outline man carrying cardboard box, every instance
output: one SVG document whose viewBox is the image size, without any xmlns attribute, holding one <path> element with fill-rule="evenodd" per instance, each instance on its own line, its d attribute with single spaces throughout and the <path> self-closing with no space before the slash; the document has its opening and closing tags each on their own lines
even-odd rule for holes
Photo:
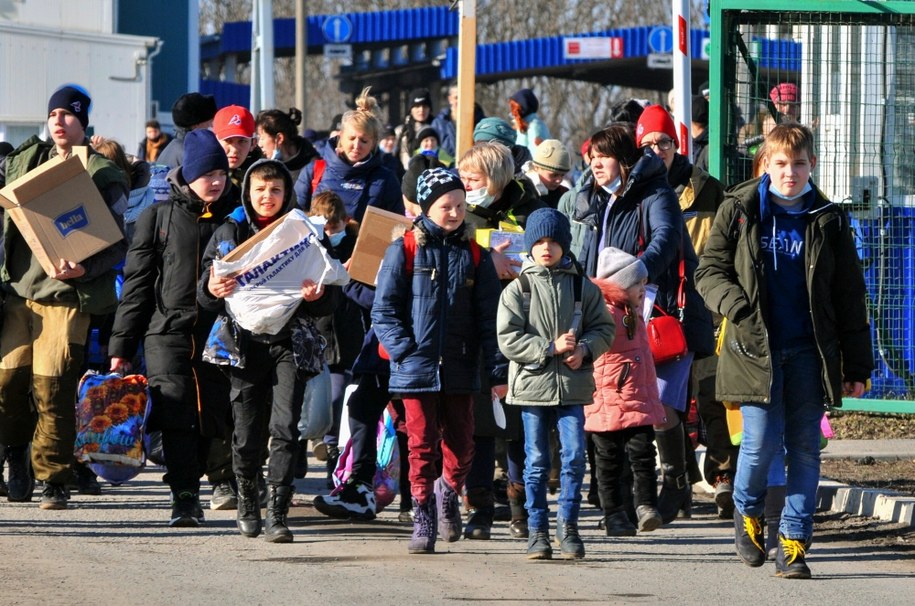
<svg viewBox="0 0 915 606">
<path fill-rule="evenodd" d="M 44 482 L 40 507 L 44 509 L 66 509 L 70 497 L 65 484 L 71 479 L 75 436 L 75 398 L 83 362 L 83 353 L 91 315 L 111 312 L 117 304 L 113 267 L 123 260 L 127 246 L 123 239 L 79 263 L 60 258 L 54 271 L 45 272 L 7 212 L 3 218 L 4 256 L 0 271 L 4 299 L 2 313 L 3 330 L 0 336 L 0 443 L 8 445 L 9 469 L 9 501 L 31 501 L 34 484 L 29 468 L 29 445 L 32 441 L 31 462 L 35 478 Z M 86 135 L 91 98 L 80 86 L 68 85 L 57 89 L 49 98 L 47 123 L 51 140 L 46 142 L 34 136 L 11 153 L 0 167 L 0 188 L 55 157 L 69 158 L 74 146 L 89 145 Z M 121 230 L 129 192 L 126 175 L 113 163 L 90 149 L 87 170 Z"/>
</svg>

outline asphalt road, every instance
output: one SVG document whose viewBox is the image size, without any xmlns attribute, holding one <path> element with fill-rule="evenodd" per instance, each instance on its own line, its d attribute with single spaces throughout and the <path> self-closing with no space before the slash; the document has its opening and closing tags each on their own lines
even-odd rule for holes
<svg viewBox="0 0 915 606">
<path fill-rule="evenodd" d="M 405 551 L 410 528 L 397 522 L 396 506 L 371 523 L 340 522 L 326 519 L 309 506 L 294 507 L 290 515 L 296 542 L 283 545 L 242 537 L 235 529 L 234 512 L 206 511 L 207 526 L 196 529 L 168 529 L 167 491 L 159 481 L 162 471 L 154 468 L 121 487 L 106 486 L 101 497 L 74 496 L 67 511 L 42 511 L 35 503 L 0 503 L 0 604 L 116 604 L 120 606 L 139 604 L 390 604 L 485 603 L 508 604 L 847 604 L 911 604 L 915 593 L 915 560 L 904 554 L 852 543 L 815 544 L 808 560 L 815 578 L 808 581 L 775 578 L 773 562 L 760 569 L 745 568 L 734 555 L 732 523 L 715 520 L 711 504 L 699 505 L 695 517 L 635 538 L 610 539 L 597 529 L 598 511 L 586 506 L 581 521 L 588 556 L 580 562 L 525 560 L 525 542 L 509 538 L 506 523 L 497 523 L 493 540 L 439 543 L 436 555 L 410 556 Z M 317 492 L 324 481 L 316 477 L 297 482 L 306 499 Z"/>
</svg>

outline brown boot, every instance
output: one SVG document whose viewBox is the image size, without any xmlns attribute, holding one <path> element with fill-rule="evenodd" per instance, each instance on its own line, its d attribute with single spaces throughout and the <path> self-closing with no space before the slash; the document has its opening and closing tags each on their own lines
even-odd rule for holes
<svg viewBox="0 0 915 606">
<path fill-rule="evenodd" d="M 527 520 L 528 516 L 525 506 L 526 496 L 524 483 L 509 482 L 507 489 L 507 494 L 511 511 L 511 519 L 509 527 L 510 533 L 513 538 L 523 539 L 528 538 L 529 532 Z"/>
</svg>

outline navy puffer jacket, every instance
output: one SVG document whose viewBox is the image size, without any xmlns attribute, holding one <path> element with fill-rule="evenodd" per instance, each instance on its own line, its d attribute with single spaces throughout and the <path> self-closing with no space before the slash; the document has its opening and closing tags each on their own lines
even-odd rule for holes
<svg viewBox="0 0 915 606">
<path fill-rule="evenodd" d="M 315 163 L 311 163 L 301 171 L 295 184 L 295 191 L 299 207 L 306 211 L 310 209 L 311 199 L 317 193 L 325 191 L 333 191 L 339 195 L 344 202 L 348 215 L 361 223 L 366 206 L 373 206 L 399 214 L 405 214 L 400 184 L 393 172 L 383 165 L 380 152 L 375 152 L 365 161 L 357 165 L 353 165 L 341 158 L 336 152 L 337 138 L 332 138 L 321 149 L 321 156 L 325 164 L 324 171 L 315 191 L 312 191 Z"/>
<path fill-rule="evenodd" d="M 412 276 L 406 271 L 403 238 L 399 238 L 389 245 L 379 272 L 377 289 L 371 316 L 376 335 L 390 356 L 391 377 L 389 388 L 392 393 L 440 392 L 447 393 L 477 393 L 480 389 L 479 363 L 482 349 L 484 367 L 495 384 L 504 383 L 504 367 L 500 378 L 497 360 L 496 316 L 501 287 L 489 253 L 482 249 L 479 265 L 475 268 L 465 225 L 448 234 L 426 217 L 421 215 L 415 226 L 416 245 Z"/>
</svg>

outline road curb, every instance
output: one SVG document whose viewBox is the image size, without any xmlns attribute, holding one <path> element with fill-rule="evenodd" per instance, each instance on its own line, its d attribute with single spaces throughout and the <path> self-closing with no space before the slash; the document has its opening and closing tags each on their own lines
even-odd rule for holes
<svg viewBox="0 0 915 606">
<path fill-rule="evenodd" d="M 915 498 L 888 491 L 856 487 L 829 480 L 821 479 L 817 493 L 817 509 L 849 513 L 855 515 L 877 518 L 892 523 L 904 524 L 910 527 L 915 526 Z"/>
</svg>

